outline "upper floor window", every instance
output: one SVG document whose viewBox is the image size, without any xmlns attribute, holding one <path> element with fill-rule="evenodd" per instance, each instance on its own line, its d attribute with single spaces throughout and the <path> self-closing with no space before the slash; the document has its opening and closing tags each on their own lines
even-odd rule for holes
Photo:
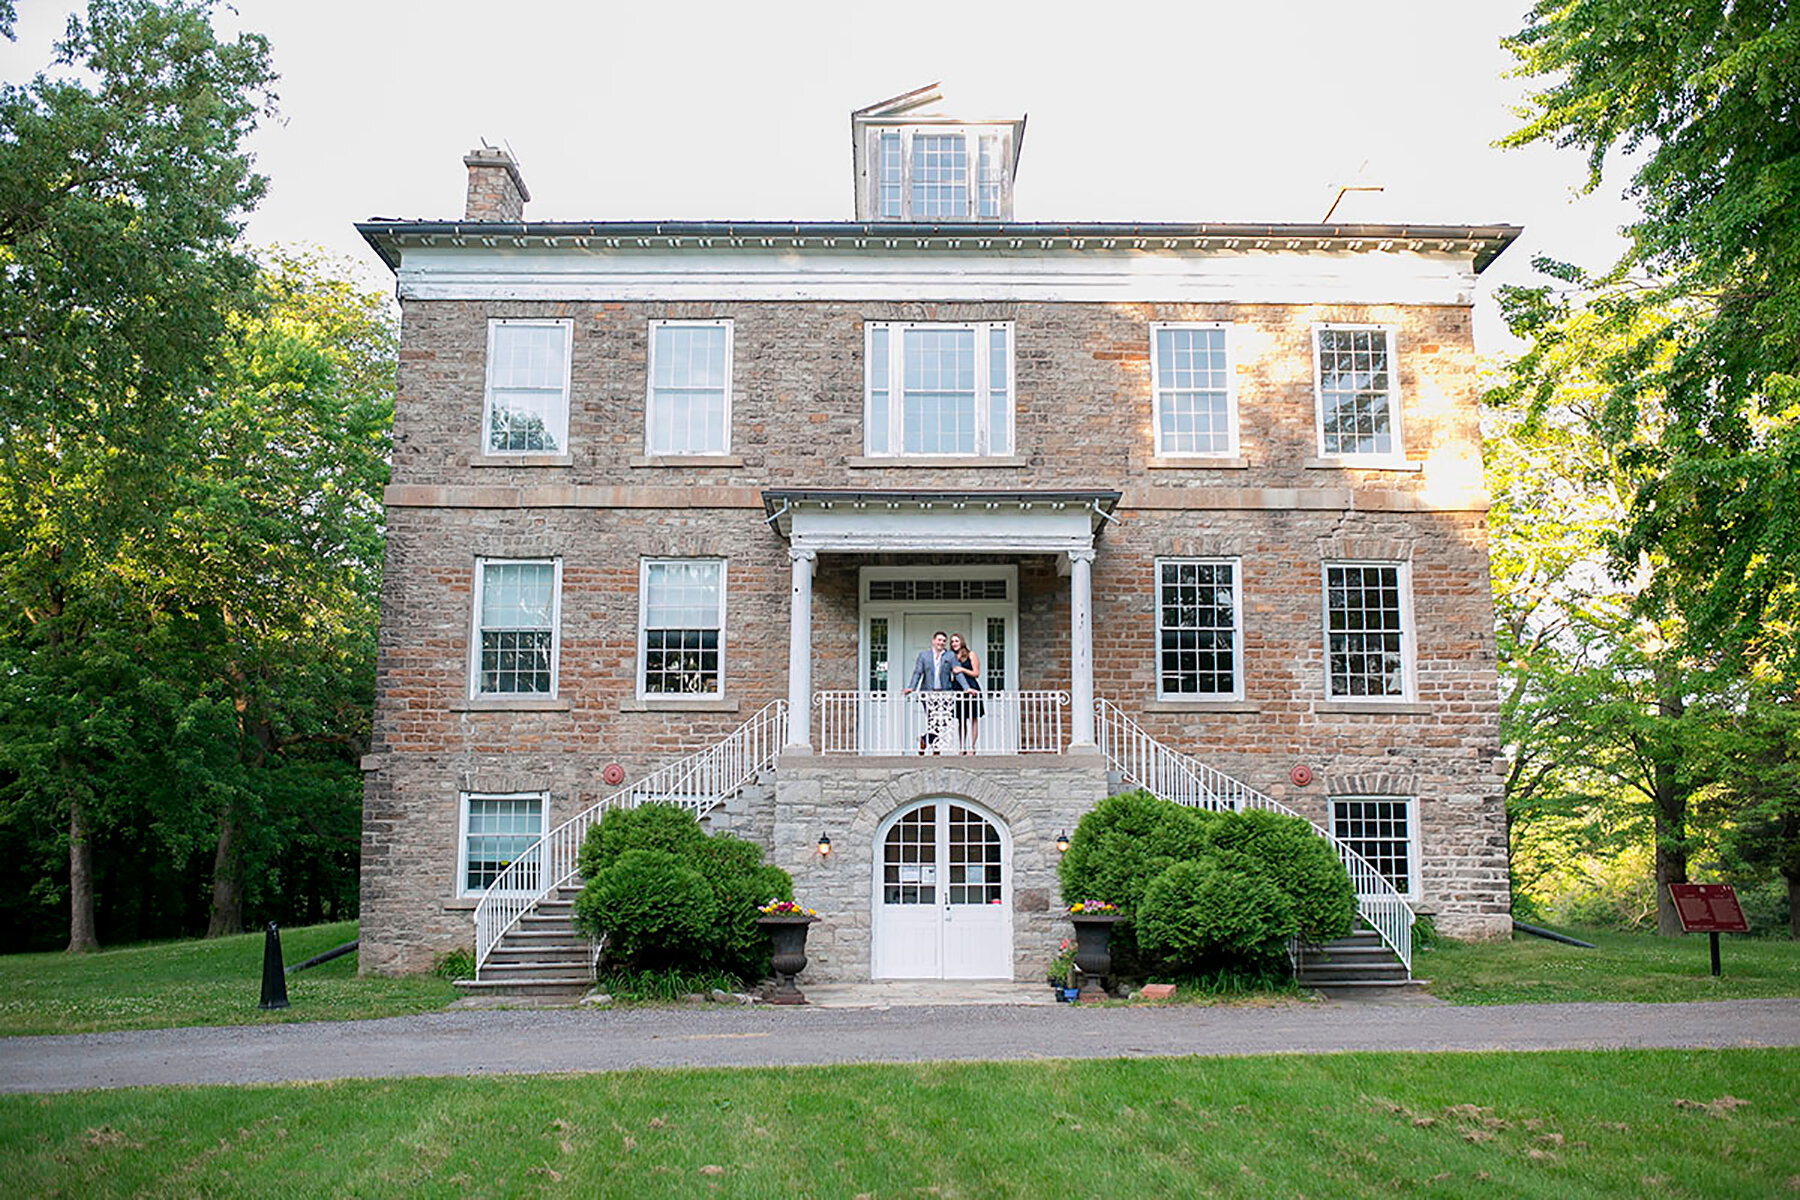
<svg viewBox="0 0 1800 1200">
<path fill-rule="evenodd" d="M 650 328 L 649 384 L 646 429 L 646 453 L 652 455 L 701 455 L 726 453 L 729 447 L 732 329 L 729 319 L 698 321 L 653 321 Z"/>
<path fill-rule="evenodd" d="M 529 320 L 503 319 L 489 321 L 486 381 L 483 424 L 485 453 L 493 454 L 561 453 L 566 451 L 572 327 L 570 320 Z"/>
<path fill-rule="evenodd" d="M 1328 694 L 1329 699 L 1405 698 L 1411 693 L 1412 617 L 1406 563 L 1327 563 L 1324 568 Z"/>
<path fill-rule="evenodd" d="M 1229 355 L 1229 326 L 1215 324 L 1161 323 L 1151 326 L 1152 385 L 1155 415 L 1155 453 L 1159 456 L 1228 456 L 1236 453 L 1237 441 L 1234 377 Z"/>
<path fill-rule="evenodd" d="M 955 127 L 927 126 L 871 129 L 867 145 L 870 213 L 874 219 L 922 222 L 1007 219 L 1011 216 L 1011 175 L 1008 164 L 1012 134 L 1010 127 Z"/>
<path fill-rule="evenodd" d="M 475 616 L 476 646 L 473 657 L 471 690 L 475 696 L 553 696 L 556 690 L 560 562 L 555 560 L 523 561 L 477 560 L 475 584 L 476 606 Z"/>
<path fill-rule="evenodd" d="M 866 450 L 869 455 L 1008 455 L 1013 443 L 1012 329 L 1010 323 L 911 323 L 873 322 L 866 325 L 867 388 L 865 413 Z"/>
<path fill-rule="evenodd" d="M 1241 638 L 1238 567 L 1235 560 L 1158 559 L 1157 566 L 1158 699 L 1235 699 L 1241 696 L 1240 642 Z"/>
<path fill-rule="evenodd" d="M 1393 373 L 1394 331 L 1388 327 L 1327 325 L 1314 327 L 1315 384 L 1319 448 L 1322 457 L 1398 458 L 1402 453 L 1396 380 Z"/>
<path fill-rule="evenodd" d="M 640 695 L 649 696 L 721 697 L 725 599 L 725 562 L 718 559 L 644 560 L 640 588 Z"/>
</svg>

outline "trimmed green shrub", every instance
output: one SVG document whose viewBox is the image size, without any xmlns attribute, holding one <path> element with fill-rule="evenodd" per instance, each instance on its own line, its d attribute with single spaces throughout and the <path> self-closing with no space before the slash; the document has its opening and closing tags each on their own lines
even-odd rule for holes
<svg viewBox="0 0 1800 1200">
<path fill-rule="evenodd" d="M 632 808 L 610 810 L 589 831 L 578 854 L 578 867 L 583 877 L 589 879 L 628 851 L 642 849 L 664 851 L 681 857 L 690 854 L 707 838 L 695 817 L 685 809 L 669 804 L 651 803 Z"/>
<path fill-rule="evenodd" d="M 1206 827 L 1208 846 L 1225 855 L 1239 855 L 1254 861 L 1265 876 L 1285 892 L 1292 904 L 1300 936 L 1316 945 L 1347 934 L 1355 921 L 1356 898 L 1347 873 L 1335 850 L 1303 818 L 1261 810 L 1219 814 Z"/>
<path fill-rule="evenodd" d="M 706 838 L 698 848 L 693 862 L 711 885 L 717 913 L 716 935 L 709 965 L 751 981 L 769 975 L 771 946 L 767 934 L 755 924 L 760 906 L 772 899 L 793 900 L 792 880 L 784 870 L 764 863 L 762 847 L 722 832 Z"/>
<path fill-rule="evenodd" d="M 1285 941 L 1298 930 L 1293 906 L 1285 892 L 1244 858 L 1229 866 L 1215 860 L 1204 859 L 1175 863 L 1158 874 L 1145 889 L 1137 921 L 1138 947 L 1169 970 L 1179 974 L 1196 974 L 1225 965 L 1264 963 L 1283 954 Z"/>
<path fill-rule="evenodd" d="M 627 850 L 588 880 L 573 906 L 577 923 L 589 930 L 606 933 L 609 956 L 642 968 L 682 967 L 707 961 L 715 939 L 718 912 L 711 885 L 700 871 L 671 852 L 653 849 Z"/>
<path fill-rule="evenodd" d="M 1128 921 L 1136 915 L 1149 881 L 1173 863 L 1195 859 L 1208 849 L 1207 830 L 1218 814 L 1174 804 L 1139 789 L 1104 798 L 1080 819 L 1057 871 L 1065 903 L 1093 898 L 1119 905 Z"/>
</svg>

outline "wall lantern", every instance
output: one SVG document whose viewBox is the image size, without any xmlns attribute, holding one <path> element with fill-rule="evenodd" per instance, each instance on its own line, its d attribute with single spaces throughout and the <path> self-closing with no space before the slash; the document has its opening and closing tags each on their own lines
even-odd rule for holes
<svg viewBox="0 0 1800 1200">
<path fill-rule="evenodd" d="M 1055 845 L 1059 853 L 1065 853 L 1068 851 L 1070 844 L 1069 836 L 1064 832 L 1059 832 L 1056 838 Z"/>
<path fill-rule="evenodd" d="M 817 848 L 817 853 L 821 856 L 828 856 L 831 852 L 831 841 L 827 834 L 822 833 L 818 839 Z"/>
</svg>

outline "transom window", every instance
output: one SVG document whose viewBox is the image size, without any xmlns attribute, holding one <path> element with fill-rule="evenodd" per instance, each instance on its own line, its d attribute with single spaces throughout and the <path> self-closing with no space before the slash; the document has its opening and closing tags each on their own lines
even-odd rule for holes
<svg viewBox="0 0 1800 1200">
<path fill-rule="evenodd" d="M 560 564 L 557 560 L 519 561 L 478 560 L 477 565 L 475 618 L 477 649 L 473 666 L 472 693 L 478 696 L 551 696 L 556 691 L 558 607 Z"/>
<path fill-rule="evenodd" d="M 1160 324 L 1152 326 L 1152 372 L 1155 419 L 1155 450 L 1158 455 L 1231 455 L 1237 450 L 1236 417 L 1232 367 L 1228 355 L 1228 327 L 1222 325 Z"/>
<path fill-rule="evenodd" d="M 1332 834 L 1362 857 L 1400 893 L 1411 896 L 1415 891 L 1414 851 L 1416 840 L 1412 826 L 1413 804 L 1411 798 L 1346 797 L 1332 799 Z"/>
<path fill-rule="evenodd" d="M 1404 698 L 1409 692 L 1410 606 L 1404 564 L 1344 563 L 1324 567 L 1328 696 L 1334 699 L 1377 698 Z"/>
<path fill-rule="evenodd" d="M 1394 337 L 1392 328 L 1367 326 L 1319 326 L 1314 329 L 1315 381 L 1320 454 L 1330 457 L 1397 457 L 1401 454 L 1396 387 L 1392 369 Z"/>
<path fill-rule="evenodd" d="M 490 320 L 483 425 L 483 444 L 486 454 L 560 453 L 566 451 L 572 324 L 569 320 Z"/>
<path fill-rule="evenodd" d="M 1010 455 L 1013 437 L 1012 330 L 1010 323 L 929 324 L 872 322 L 866 326 L 866 448 L 868 455 Z"/>
<path fill-rule="evenodd" d="M 464 795 L 461 892 L 466 895 L 484 893 L 542 834 L 546 797 L 543 793 L 487 795 L 471 794 Z M 535 891 L 540 883 L 533 863 L 514 872 L 508 883 L 508 891 Z"/>
<path fill-rule="evenodd" d="M 717 559 L 644 560 L 640 588 L 640 694 L 647 696 L 674 695 L 693 697 L 717 697 L 721 695 L 725 588 L 725 562 Z"/>
<path fill-rule="evenodd" d="M 729 447 L 732 328 L 730 320 L 702 321 L 654 321 L 650 328 L 649 392 L 646 425 L 646 453 L 652 455 L 694 455 L 726 453 Z"/>
<path fill-rule="evenodd" d="M 1239 645 L 1241 638 L 1238 565 L 1234 560 L 1162 559 L 1157 560 L 1158 697 L 1170 699 L 1210 699 L 1237 698 L 1242 694 Z"/>
<path fill-rule="evenodd" d="M 869 204 L 875 219 L 924 222 L 954 220 L 1004 220 L 1010 216 L 1010 173 L 1008 169 L 1010 133 L 1004 128 L 950 129 L 935 127 L 874 130 L 868 142 Z"/>
</svg>

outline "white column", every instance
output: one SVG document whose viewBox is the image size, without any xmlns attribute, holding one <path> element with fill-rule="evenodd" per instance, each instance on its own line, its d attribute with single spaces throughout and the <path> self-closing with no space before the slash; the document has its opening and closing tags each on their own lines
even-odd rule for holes
<svg viewBox="0 0 1800 1200">
<path fill-rule="evenodd" d="M 1071 749 L 1095 747 L 1092 631 L 1091 565 L 1096 554 L 1093 548 L 1068 551 L 1071 568 Z"/>
<path fill-rule="evenodd" d="M 788 725 L 785 749 L 811 752 L 810 725 L 812 705 L 811 670 L 811 621 L 812 585 L 816 556 L 814 550 L 790 547 L 791 583 Z"/>
</svg>

